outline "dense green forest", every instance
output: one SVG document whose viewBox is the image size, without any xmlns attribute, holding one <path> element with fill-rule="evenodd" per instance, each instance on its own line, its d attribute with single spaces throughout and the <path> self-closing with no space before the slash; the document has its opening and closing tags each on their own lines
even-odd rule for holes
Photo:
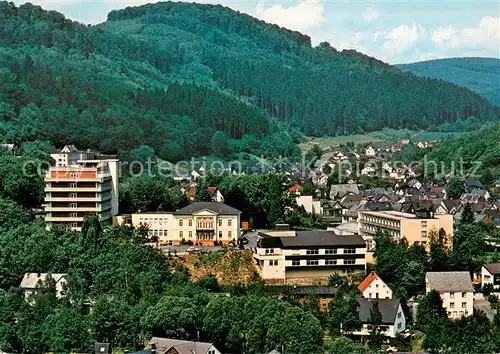
<svg viewBox="0 0 500 354">
<path fill-rule="evenodd" d="M 296 156 L 300 153 L 296 144 L 303 134 L 319 136 L 346 134 L 380 129 L 384 127 L 422 129 L 460 122 L 472 116 L 480 122 L 497 120 L 500 115 L 487 101 L 472 91 L 439 81 L 417 77 L 354 51 L 338 52 L 325 42 L 314 48 L 308 36 L 271 25 L 221 6 L 167 2 L 113 11 L 105 23 L 95 26 L 87 26 L 66 19 L 59 13 L 28 4 L 17 7 L 13 3 L 0 2 L 0 131 L 3 140 L 19 144 L 24 141 L 47 140 L 58 146 L 71 142 L 82 148 L 96 148 L 108 153 L 119 153 L 121 158 L 129 158 L 129 152 L 142 144 L 149 147 L 156 156 L 171 160 L 209 154 L 225 157 L 237 153 Z"/>
<path fill-rule="evenodd" d="M 493 58 L 466 57 L 468 58 L 455 58 L 432 60 L 407 64 L 401 64 L 396 66 L 404 71 L 408 71 L 420 76 L 444 80 L 470 89 L 476 91 L 496 106 L 500 106 L 500 59 Z"/>
</svg>

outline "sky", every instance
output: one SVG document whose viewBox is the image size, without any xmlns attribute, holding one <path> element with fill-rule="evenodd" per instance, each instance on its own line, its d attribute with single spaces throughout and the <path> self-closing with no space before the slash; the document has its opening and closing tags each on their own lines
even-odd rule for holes
<svg viewBox="0 0 500 354">
<path fill-rule="evenodd" d="M 459 1 L 411 0 L 362 1 L 356 0 L 331 1 L 308 0 L 260 0 L 254 1 L 232 0 L 200 0 L 196 2 L 220 4 L 275 24 L 304 33 L 310 36 L 314 45 L 326 41 L 339 50 L 346 49 L 354 49 L 392 64 L 412 62 L 451 57 L 493 57 L 500 58 L 500 0 Z M 66 17 L 88 24 L 95 24 L 105 21 L 108 11 L 138 5 L 156 1 L 138 0 L 115 1 L 99 0 L 30 0 L 34 4 L 64 13 Z M 26 1 L 13 1 L 18 5 Z"/>
</svg>

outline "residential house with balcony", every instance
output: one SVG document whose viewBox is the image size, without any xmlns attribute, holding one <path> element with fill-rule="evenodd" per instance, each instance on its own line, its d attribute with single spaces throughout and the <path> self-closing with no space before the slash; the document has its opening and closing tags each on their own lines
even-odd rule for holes
<svg viewBox="0 0 500 354">
<path fill-rule="evenodd" d="M 96 213 L 103 225 L 111 225 L 113 216 L 118 215 L 118 160 L 116 156 L 104 155 L 90 151 L 79 151 L 73 146 L 66 146 L 62 149 L 54 152 L 51 156 L 55 162 L 55 166 L 50 167 L 46 173 L 44 180 L 45 184 L 45 220 L 48 228 L 58 224 L 65 224 L 76 230 L 80 230 L 85 216 L 91 213 Z"/>
<path fill-rule="evenodd" d="M 426 293 L 428 293 L 432 290 L 436 290 L 440 295 L 443 303 L 443 307 L 446 309 L 449 318 L 458 319 L 463 316 L 467 317 L 473 315 L 473 305 L 474 297 L 472 281 L 469 272 L 465 271 L 457 271 L 453 272 L 427 272 L 425 277 L 426 289 Z"/>
<path fill-rule="evenodd" d="M 355 336 L 360 337 L 362 341 L 368 338 L 372 329 L 372 324 L 370 318 L 370 313 L 376 303 L 382 316 L 381 334 L 382 334 L 388 342 L 389 338 L 396 338 L 399 333 L 403 332 L 406 328 L 406 318 L 401 303 L 399 299 L 377 299 L 358 297 L 359 307 L 359 317 L 362 324 L 361 328 L 358 330 L 354 330 L 352 334 Z"/>
<path fill-rule="evenodd" d="M 364 273 L 366 269 L 366 246 L 364 240 L 358 235 L 339 235 L 332 231 L 318 230 L 314 231 L 286 231 L 260 232 L 257 246 L 252 252 L 264 280 L 278 279 L 287 282 L 297 279 L 306 278 L 326 279 L 332 274 Z"/>
<path fill-rule="evenodd" d="M 488 284 L 491 284 L 494 290 L 500 289 L 500 263 L 492 263 L 490 264 L 486 264 L 482 266 L 479 275 L 480 280 L 483 287 Z"/>
<path fill-rule="evenodd" d="M 132 225 L 136 227 L 141 224 L 148 226 L 150 236 L 156 236 L 160 244 L 177 245 L 190 240 L 193 244 L 211 246 L 218 244 L 222 244 L 226 245 L 231 242 L 236 241 L 240 235 L 240 211 L 223 203 L 211 202 L 195 202 L 174 212 L 135 213 L 131 215 L 132 221 Z"/>
</svg>

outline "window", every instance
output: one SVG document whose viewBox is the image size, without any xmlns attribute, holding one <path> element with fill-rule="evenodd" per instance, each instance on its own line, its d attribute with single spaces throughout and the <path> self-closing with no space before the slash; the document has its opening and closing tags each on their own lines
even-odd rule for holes
<svg viewBox="0 0 500 354">
<path fill-rule="evenodd" d="M 77 228 L 78 226 L 78 224 L 76 223 L 72 223 L 69 225 L 73 228 Z"/>
<path fill-rule="evenodd" d="M 401 318 L 402 314 L 401 312 L 398 312 L 397 317 L 398 319 Z"/>
<path fill-rule="evenodd" d="M 75 172 L 71 172 L 70 174 L 70 178 L 75 178 L 79 175 Z"/>
<path fill-rule="evenodd" d="M 274 249 L 265 249 L 265 254 L 274 254 Z"/>
<path fill-rule="evenodd" d="M 192 220 L 191 218 L 188 222 L 188 226 L 191 227 L 192 227 Z"/>
<path fill-rule="evenodd" d="M 344 254 L 354 254 L 356 253 L 356 249 L 354 248 L 345 248 L 344 250 Z"/>
<path fill-rule="evenodd" d="M 450 298 L 453 299 L 454 299 L 455 295 L 455 293 L 453 292 L 450 293 Z"/>
<path fill-rule="evenodd" d="M 337 249 L 325 249 L 325 254 L 335 254 L 337 253 Z"/>
<path fill-rule="evenodd" d="M 189 238 L 192 238 L 192 231 L 189 231 Z"/>
<path fill-rule="evenodd" d="M 270 260 L 269 262 L 269 266 L 273 266 L 273 260 Z"/>
<path fill-rule="evenodd" d="M 292 260 L 292 266 L 300 266 L 300 260 Z"/>
<path fill-rule="evenodd" d="M 77 208 L 78 204 L 77 206 L 77 203 L 70 203 L 70 207 L 73 208 Z"/>
<path fill-rule="evenodd" d="M 232 231 L 228 231 L 228 238 L 231 238 L 232 236 Z"/>
<path fill-rule="evenodd" d="M 467 303 L 466 302 L 462 302 L 461 306 L 463 307 L 461 308 L 467 308 Z"/>
<path fill-rule="evenodd" d="M 218 221 L 219 227 L 222 227 L 222 219 L 219 219 L 219 223 Z"/>
<path fill-rule="evenodd" d="M 182 227 L 183 225 L 183 220 L 181 220 L 183 219 L 179 220 L 179 226 Z"/>
<path fill-rule="evenodd" d="M 466 292 L 462 292 L 462 298 L 465 298 L 467 294 Z"/>
<path fill-rule="evenodd" d="M 421 237 L 427 237 L 427 231 L 421 231 Z"/>
<path fill-rule="evenodd" d="M 232 227 L 232 220 L 228 220 L 228 227 Z"/>
<path fill-rule="evenodd" d="M 77 184 L 75 183 L 70 183 L 70 188 L 77 188 Z"/>
<path fill-rule="evenodd" d="M 421 221 L 421 227 L 423 228 L 427 228 L 427 221 Z"/>
<path fill-rule="evenodd" d="M 222 232 L 223 231 L 219 231 L 219 238 L 222 238 L 223 237 Z"/>
<path fill-rule="evenodd" d="M 179 231 L 179 236 L 182 240 L 183 236 L 183 231 Z"/>
<path fill-rule="evenodd" d="M 400 329 L 401 329 L 402 325 L 402 323 L 398 323 L 397 328 Z"/>
<path fill-rule="evenodd" d="M 307 255 L 317 255 L 319 254 L 319 250 L 317 249 L 307 249 L 306 252 Z"/>
<path fill-rule="evenodd" d="M 355 259 L 345 259 L 344 262 L 345 265 L 354 265 L 355 263 Z"/>
<path fill-rule="evenodd" d="M 337 264 L 337 260 L 335 259 L 327 259 L 326 261 L 325 259 L 325 264 L 328 265 L 335 265 Z"/>
<path fill-rule="evenodd" d="M 375 287 L 378 288 L 378 285 L 380 284 L 376 284 Z"/>
<path fill-rule="evenodd" d="M 78 196 L 78 194 L 76 193 L 71 193 L 69 194 L 70 198 L 77 198 Z"/>
<path fill-rule="evenodd" d="M 274 266 L 278 266 L 278 260 L 274 260 Z"/>
<path fill-rule="evenodd" d="M 319 261 L 317 260 L 307 260 L 306 263 L 308 266 L 317 266 L 319 263 Z"/>
<path fill-rule="evenodd" d="M 454 302 L 450 302 L 450 308 L 455 308 L 455 303 Z"/>
<path fill-rule="evenodd" d="M 78 214 L 76 213 L 70 213 L 70 217 L 73 218 L 77 218 L 78 216 Z"/>
</svg>

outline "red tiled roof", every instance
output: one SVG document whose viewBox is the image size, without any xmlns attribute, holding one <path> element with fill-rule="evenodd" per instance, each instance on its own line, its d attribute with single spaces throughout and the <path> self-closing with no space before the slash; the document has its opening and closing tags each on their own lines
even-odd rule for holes
<svg viewBox="0 0 500 354">
<path fill-rule="evenodd" d="M 196 194 L 196 186 L 191 186 L 187 192 L 186 191 L 186 196 L 189 200 L 189 198 L 194 198 Z"/>
<path fill-rule="evenodd" d="M 210 186 L 209 188 L 208 186 L 208 189 L 211 195 L 212 195 L 216 192 L 218 188 L 214 186 Z"/>
<path fill-rule="evenodd" d="M 360 284 L 358 287 L 358 288 L 362 294 L 368 287 L 378 276 L 375 272 L 371 272 Z"/>
<path fill-rule="evenodd" d="M 303 189 L 302 188 L 299 184 L 295 184 L 293 185 L 289 188 L 290 193 L 291 192 L 297 192 Z"/>
</svg>

